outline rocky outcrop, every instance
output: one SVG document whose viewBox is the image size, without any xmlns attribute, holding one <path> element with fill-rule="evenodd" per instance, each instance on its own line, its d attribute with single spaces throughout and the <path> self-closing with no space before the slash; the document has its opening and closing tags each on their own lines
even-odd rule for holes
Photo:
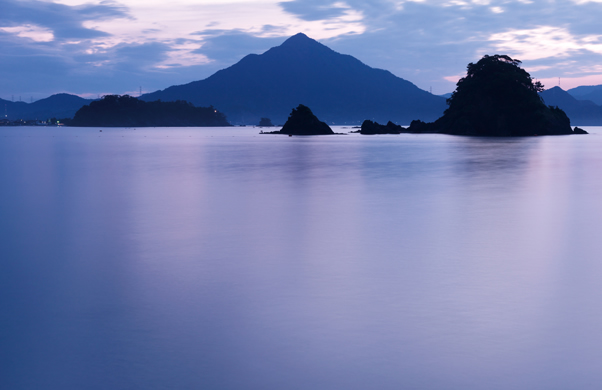
<svg viewBox="0 0 602 390">
<path fill-rule="evenodd" d="M 301 104 L 295 109 L 293 109 L 288 119 L 279 133 L 291 135 L 320 135 L 335 134 L 326 123 L 319 120 L 307 106 Z"/>
<path fill-rule="evenodd" d="M 362 124 L 359 133 L 367 135 L 384 134 L 399 134 L 406 131 L 406 129 L 389 121 L 386 125 L 382 125 L 376 122 L 369 120 L 365 120 Z"/>
</svg>

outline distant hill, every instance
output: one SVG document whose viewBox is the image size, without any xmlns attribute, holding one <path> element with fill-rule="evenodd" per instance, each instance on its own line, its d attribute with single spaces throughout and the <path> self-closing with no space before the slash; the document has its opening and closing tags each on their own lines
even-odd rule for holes
<svg viewBox="0 0 602 390">
<path fill-rule="evenodd" d="M 164 102 L 158 101 L 146 102 L 127 95 L 106 95 L 100 100 L 94 101 L 78 110 L 73 119 L 67 125 L 86 127 L 90 126 L 111 127 L 175 127 L 192 126 L 196 127 L 205 126 L 230 126 L 223 114 L 212 107 L 195 107 L 186 101 Z"/>
<path fill-rule="evenodd" d="M 577 99 L 580 100 L 590 100 L 598 105 L 602 105 L 602 85 L 597 85 L 595 86 L 582 86 L 574 88 L 567 90 L 567 92 Z"/>
<path fill-rule="evenodd" d="M 597 105 L 591 101 L 587 100 L 578 100 L 566 91 L 557 86 L 539 93 L 547 105 L 557 106 L 565 111 L 571 121 L 571 125 L 584 126 L 595 126 L 602 125 L 602 106 Z"/>
<path fill-rule="evenodd" d="M 285 123 L 292 108 L 302 104 L 312 107 L 313 112 L 328 124 L 360 124 L 366 119 L 386 122 L 390 120 L 405 125 L 415 119 L 434 120 L 441 116 L 446 107 L 445 98 L 431 94 L 385 70 L 371 68 L 351 56 L 338 53 L 303 34 L 298 34 L 285 41 L 282 45 L 275 47 L 260 55 L 250 54 L 234 65 L 217 72 L 208 78 L 144 95 L 140 99 L 151 101 L 160 99 L 164 101 L 185 100 L 199 106 L 213 106 L 224 112 L 232 124 L 257 124 L 262 117 L 270 118 L 275 125 Z"/>
<path fill-rule="evenodd" d="M 51 118 L 72 118 L 77 110 L 93 101 L 92 99 L 86 99 L 70 94 L 63 93 L 53 95 L 47 98 L 36 101 L 32 103 L 18 102 L 13 102 L 0 99 L 0 114 L 10 120 L 25 119 L 25 120 L 34 119 L 45 120 Z"/>
<path fill-rule="evenodd" d="M 1 118 L 5 118 L 10 120 L 25 119 L 37 119 L 35 118 L 28 118 L 30 117 L 25 118 L 21 115 L 26 109 L 29 105 L 24 102 L 14 102 L 2 99 L 0 99 L 0 110 Z"/>
</svg>

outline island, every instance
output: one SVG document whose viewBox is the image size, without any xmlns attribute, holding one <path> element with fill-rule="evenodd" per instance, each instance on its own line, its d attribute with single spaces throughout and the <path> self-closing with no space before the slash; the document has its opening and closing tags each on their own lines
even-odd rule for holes
<svg viewBox="0 0 602 390">
<path fill-rule="evenodd" d="M 399 134 L 403 132 L 407 132 L 408 130 L 399 125 L 395 124 L 390 121 L 385 125 L 382 125 L 376 122 L 369 120 L 365 120 L 362 124 L 360 130 L 355 132 L 367 135 L 382 134 Z"/>
<path fill-rule="evenodd" d="M 151 102 L 146 102 L 128 95 L 106 95 L 101 99 L 84 106 L 77 111 L 73 119 L 69 122 L 70 126 L 88 127 L 92 126 L 107 127 L 182 127 L 191 126 L 198 127 L 221 126 L 231 126 L 226 119 L 225 115 L 213 107 L 196 107 L 190 103 L 181 100 L 170 102 L 163 102 L 159 100 Z"/>
<path fill-rule="evenodd" d="M 390 123 L 385 126 L 365 120 L 359 133 L 366 134 L 389 134 L 398 130 L 402 133 L 436 133 L 458 135 L 507 137 L 512 136 L 587 134 L 585 130 L 578 128 L 572 129 L 569 118 L 561 108 L 545 105 L 538 93 L 545 89 L 539 81 L 534 82 L 530 74 L 520 67 L 521 62 L 506 55 L 486 55 L 475 64 L 471 62 L 467 67 L 467 75 L 458 81 L 456 90 L 447 101 L 449 107 L 445 111 L 442 117 L 431 123 L 415 120 L 406 128 Z"/>
<path fill-rule="evenodd" d="M 274 126 L 270 118 L 268 118 L 262 117 L 259 122 L 258 126 L 263 127 L 272 127 Z"/>
<path fill-rule="evenodd" d="M 330 135 L 335 134 L 331 128 L 326 123 L 321 121 L 314 115 L 309 107 L 299 104 L 299 107 L 293 109 L 288 119 L 281 130 L 272 132 L 262 132 L 259 134 L 277 134 L 300 135 Z"/>
</svg>

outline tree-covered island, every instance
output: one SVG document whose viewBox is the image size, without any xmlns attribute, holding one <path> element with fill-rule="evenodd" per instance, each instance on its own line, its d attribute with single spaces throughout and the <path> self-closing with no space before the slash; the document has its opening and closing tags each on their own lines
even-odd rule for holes
<svg viewBox="0 0 602 390">
<path fill-rule="evenodd" d="M 270 118 L 262 117 L 259 122 L 258 126 L 263 127 L 272 127 L 274 126 Z"/>
<path fill-rule="evenodd" d="M 539 81 L 534 82 L 529 73 L 520 67 L 521 61 L 502 55 L 485 56 L 476 63 L 468 63 L 466 76 L 458 81 L 456 90 L 447 101 L 449 106 L 442 117 L 431 123 L 414 120 L 407 129 L 398 127 L 399 132 L 414 133 L 437 133 L 457 135 L 488 136 L 523 136 L 546 135 L 587 134 L 584 130 L 578 128 L 572 129 L 568 118 L 564 111 L 559 108 L 545 105 L 538 93 L 543 91 L 543 85 Z M 364 134 L 389 134 L 395 129 L 393 123 L 383 126 L 367 120 L 362 125 L 360 132 Z"/>
<path fill-rule="evenodd" d="M 230 126 L 224 114 L 212 107 L 197 107 L 185 101 L 164 102 L 160 101 L 146 102 L 127 95 L 106 95 L 100 100 L 92 102 L 78 110 L 68 125 L 87 127 L 91 126 L 108 127 L 178 127 L 193 126 L 197 127 L 220 126 Z"/>
</svg>

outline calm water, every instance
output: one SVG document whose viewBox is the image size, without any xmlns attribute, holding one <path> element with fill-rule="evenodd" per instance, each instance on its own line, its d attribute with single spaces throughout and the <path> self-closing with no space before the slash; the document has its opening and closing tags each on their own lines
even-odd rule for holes
<svg viewBox="0 0 602 390">
<path fill-rule="evenodd" d="M 439 135 L 289 137 L 258 134 L 255 128 L 195 129 L 104 129 L 0 128 L 0 389 L 152 389 L 480 389 L 599 389 L 602 374 L 602 128 L 589 128 L 591 135 L 508 139 L 467 138 Z"/>
</svg>

